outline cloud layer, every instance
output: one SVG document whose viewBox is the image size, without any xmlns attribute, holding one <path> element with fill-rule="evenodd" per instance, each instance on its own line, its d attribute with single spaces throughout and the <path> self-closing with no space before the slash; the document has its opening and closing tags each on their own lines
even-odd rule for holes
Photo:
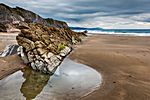
<svg viewBox="0 0 150 100">
<path fill-rule="evenodd" d="M 113 28 L 150 28 L 150 0 L 54 0 L 6 0 L 0 0 L 0 2 L 7 4 L 12 7 L 19 6 L 35 12 L 39 14 L 43 17 L 50 17 L 55 19 L 62 20 L 66 21 L 71 26 L 93 27 Z"/>
</svg>

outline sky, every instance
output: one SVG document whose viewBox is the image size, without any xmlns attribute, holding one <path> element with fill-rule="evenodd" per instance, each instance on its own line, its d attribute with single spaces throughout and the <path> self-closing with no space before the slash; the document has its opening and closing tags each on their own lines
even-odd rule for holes
<svg viewBox="0 0 150 100">
<path fill-rule="evenodd" d="M 18 6 L 34 12 L 45 18 L 53 18 L 59 20 L 65 21 L 70 25 L 68 26 L 89 27 L 99 27 L 108 29 L 113 28 L 127 29 L 128 28 L 143 28 L 150 29 L 150 0 L 0 0 L 1 3 L 4 3 L 12 7 Z"/>
</svg>

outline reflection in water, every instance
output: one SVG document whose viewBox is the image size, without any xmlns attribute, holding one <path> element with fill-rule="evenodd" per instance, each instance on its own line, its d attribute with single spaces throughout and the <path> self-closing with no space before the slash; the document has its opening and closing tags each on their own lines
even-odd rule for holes
<svg viewBox="0 0 150 100">
<path fill-rule="evenodd" d="M 20 90 L 24 97 L 26 97 L 26 100 L 30 100 L 35 98 L 39 93 L 40 95 L 40 93 L 43 89 L 44 87 L 47 83 L 50 77 L 49 75 L 43 74 L 30 69 L 31 68 L 27 68 L 22 70 L 23 74 L 23 76 L 25 80 L 22 85 Z"/>
<path fill-rule="evenodd" d="M 39 73 L 34 71 L 29 68 L 24 69 L 13 74 L 1 80 L 0 81 L 0 100 L 33 100 L 31 99 L 38 100 L 76 100 L 94 91 L 100 86 L 102 79 L 101 75 L 95 70 L 85 65 L 77 63 L 71 60 L 66 58 L 63 62 L 58 68 L 54 74 L 54 75 L 51 76 Z"/>
</svg>

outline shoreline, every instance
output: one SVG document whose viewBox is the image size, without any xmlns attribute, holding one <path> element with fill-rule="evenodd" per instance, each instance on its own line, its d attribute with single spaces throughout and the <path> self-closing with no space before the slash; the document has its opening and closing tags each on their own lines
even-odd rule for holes
<svg viewBox="0 0 150 100">
<path fill-rule="evenodd" d="M 150 32 L 145 32 L 145 33 L 143 31 L 142 32 L 114 32 L 112 31 L 112 32 L 109 32 L 109 31 L 108 32 L 107 31 L 94 31 L 94 30 L 87 30 L 88 31 L 88 33 L 86 33 L 90 35 L 90 34 L 95 34 L 95 35 L 118 35 L 118 36 L 150 36 Z M 72 30 L 76 32 L 83 32 L 84 30 Z M 86 29 L 85 29 L 86 30 Z M 149 31 L 150 31 L 150 30 Z"/>
<path fill-rule="evenodd" d="M 88 36 L 93 35 L 99 35 L 97 36 L 101 35 L 105 35 L 118 36 L 123 36 L 136 37 L 150 37 L 150 34 L 145 34 L 142 33 L 138 34 L 128 34 L 124 33 L 123 35 L 123 33 L 119 33 L 115 34 L 116 33 L 110 33 L 112 34 L 105 32 L 107 33 L 89 33 L 91 32 L 87 33 Z M 142 34 L 144 34 L 143 35 L 139 35 Z"/>
</svg>

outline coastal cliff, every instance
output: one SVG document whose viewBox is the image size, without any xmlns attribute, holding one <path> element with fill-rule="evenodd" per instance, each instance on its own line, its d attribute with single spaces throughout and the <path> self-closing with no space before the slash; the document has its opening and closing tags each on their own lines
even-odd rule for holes
<svg viewBox="0 0 150 100">
<path fill-rule="evenodd" d="M 31 11 L 24 9 L 20 7 L 12 8 L 2 3 L 0 3 L 0 30 L 1 32 L 5 32 L 10 29 L 12 28 L 16 28 L 17 26 L 23 22 L 24 23 L 38 23 L 42 24 L 46 26 L 51 26 L 59 28 L 69 28 L 69 27 L 66 22 L 55 20 L 51 18 L 46 18 L 46 19 L 41 17 L 41 16 Z"/>
</svg>

